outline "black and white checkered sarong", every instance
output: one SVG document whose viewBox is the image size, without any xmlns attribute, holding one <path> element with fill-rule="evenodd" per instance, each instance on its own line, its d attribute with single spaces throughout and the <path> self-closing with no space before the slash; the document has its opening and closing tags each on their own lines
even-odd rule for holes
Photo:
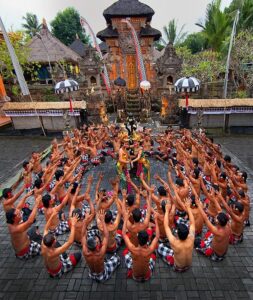
<svg viewBox="0 0 253 300">
<path fill-rule="evenodd" d="M 16 257 L 22 259 L 27 259 L 35 256 L 40 255 L 41 249 L 41 245 L 38 243 L 34 241 L 30 241 L 29 249 L 28 252 L 23 255 L 20 256 L 16 254 Z"/>
<path fill-rule="evenodd" d="M 111 278 L 111 277 L 113 273 L 120 264 L 120 258 L 118 255 L 114 254 L 111 258 L 104 262 L 104 271 L 98 274 L 89 272 L 89 278 L 90 278 L 98 282 L 103 282 Z"/>
</svg>

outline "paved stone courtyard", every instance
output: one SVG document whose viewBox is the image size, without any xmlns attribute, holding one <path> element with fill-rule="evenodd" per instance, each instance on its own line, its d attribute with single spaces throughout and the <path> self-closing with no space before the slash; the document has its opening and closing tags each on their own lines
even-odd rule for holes
<svg viewBox="0 0 253 300">
<path fill-rule="evenodd" d="M 38 257 L 28 261 L 21 261 L 15 258 L 7 231 L 4 214 L 1 209 L 0 218 L 0 299 L 7 299 L 111 299 L 129 300 L 134 299 L 233 299 L 253 299 L 253 232 L 252 227 L 246 229 L 244 241 L 240 246 L 230 246 L 226 259 L 219 263 L 212 262 L 198 254 L 194 250 L 193 264 L 192 268 L 184 274 L 175 273 L 158 258 L 154 275 L 150 281 L 145 283 L 137 283 L 132 280 L 126 279 L 126 269 L 123 262 L 111 280 L 102 285 L 91 281 L 88 277 L 88 271 L 83 260 L 71 273 L 65 275 L 59 280 L 49 278 L 43 264 L 42 258 Z M 251 150 L 253 146 L 253 137 L 229 137 L 216 139 L 215 141 L 222 143 L 224 153 L 231 154 L 232 158 L 240 168 L 248 170 L 250 194 L 253 195 L 253 155 Z M 5 159 L 0 159 L 1 174 L 6 174 L 8 167 L 6 160 L 10 160 L 15 155 L 18 163 L 32 153 L 30 146 L 38 145 L 38 150 L 45 148 L 49 143 L 48 139 L 38 142 L 34 139 L 17 145 L 14 139 L 10 144 L 7 137 L 5 141 L 1 138 L 0 146 L 5 148 Z M 90 171 L 96 179 L 98 171 L 102 171 L 106 174 L 103 183 L 104 188 L 108 188 L 108 180 L 115 175 L 115 162 L 108 158 L 106 163 Z M 166 169 L 161 162 L 152 161 L 151 174 L 157 172 L 166 179 Z M 39 216 L 37 220 L 38 224 L 42 225 L 43 216 Z M 253 219 L 251 215 L 251 222 L 253 225 Z M 72 249 L 77 250 L 74 245 Z"/>
</svg>

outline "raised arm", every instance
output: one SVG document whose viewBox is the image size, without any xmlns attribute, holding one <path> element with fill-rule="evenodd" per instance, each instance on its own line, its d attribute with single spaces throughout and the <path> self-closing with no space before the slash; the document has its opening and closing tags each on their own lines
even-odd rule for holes
<svg viewBox="0 0 253 300">
<path fill-rule="evenodd" d="M 164 226 L 166 234 L 167 237 L 172 247 L 173 245 L 174 247 L 174 244 L 176 240 L 176 239 L 172 233 L 171 230 L 169 226 L 169 212 L 170 208 L 169 204 L 166 204 L 166 210 L 164 220 Z"/>
<path fill-rule="evenodd" d="M 76 225 L 78 221 L 78 215 L 77 217 L 76 215 L 71 218 L 71 231 L 68 240 L 60 247 L 55 249 L 52 256 L 55 257 L 60 256 L 58 255 L 62 254 L 73 244 L 75 235 Z"/>
</svg>

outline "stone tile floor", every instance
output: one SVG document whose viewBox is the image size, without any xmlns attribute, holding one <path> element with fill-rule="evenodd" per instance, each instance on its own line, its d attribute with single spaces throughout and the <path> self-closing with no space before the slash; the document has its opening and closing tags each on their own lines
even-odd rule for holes
<svg viewBox="0 0 253 300">
<path fill-rule="evenodd" d="M 194 251 L 192 268 L 184 274 L 175 273 L 158 258 L 154 275 L 150 281 L 145 283 L 137 283 L 132 280 L 126 279 L 126 268 L 122 264 L 110 280 L 104 284 L 93 283 L 88 277 L 88 270 L 83 260 L 73 271 L 65 275 L 59 280 L 49 278 L 43 264 L 42 258 L 38 257 L 28 261 L 21 261 L 15 258 L 10 242 L 3 212 L 1 209 L 0 216 L 0 299 L 7 299 L 111 299 L 129 300 L 134 299 L 203 299 L 253 299 L 253 231 L 251 227 L 246 229 L 244 242 L 238 246 L 230 246 L 226 259 L 219 263 L 212 262 L 198 254 Z M 253 196 L 253 172 L 252 155 L 253 137 L 247 138 L 232 138 L 228 137 L 215 140 L 222 143 L 224 152 L 231 155 L 234 161 L 243 169 L 248 169 L 250 193 Z M 106 174 L 102 186 L 109 189 L 108 180 L 115 175 L 115 162 L 107 158 L 107 163 L 91 170 L 96 179 L 98 171 L 102 171 Z M 166 179 L 166 166 L 159 162 L 151 161 L 151 174 L 157 172 Z M 31 154 L 21 147 L 11 150 L 10 153 L 16 152 L 20 160 Z M 44 223 L 43 216 L 38 216 L 37 221 L 42 229 Z M 238 153 L 241 153 L 241 160 L 237 159 Z M 74 245 L 71 250 L 77 250 Z M 2 172 L 6 172 L 3 167 Z M 83 181 L 86 182 L 86 176 Z M 60 240 L 64 240 L 64 236 Z"/>
</svg>

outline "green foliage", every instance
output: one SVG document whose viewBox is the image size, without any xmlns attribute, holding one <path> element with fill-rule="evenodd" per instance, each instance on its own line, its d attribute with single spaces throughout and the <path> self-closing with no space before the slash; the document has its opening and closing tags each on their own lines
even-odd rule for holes
<svg viewBox="0 0 253 300">
<path fill-rule="evenodd" d="M 68 8 L 67 8 L 63 11 L 58 13 L 55 18 L 51 23 L 52 31 L 53 35 L 55 36 L 62 42 L 66 45 L 70 45 L 75 39 L 77 33 L 79 37 L 85 44 L 89 43 L 89 36 L 85 35 L 83 32 L 80 22 L 80 15 L 77 10 L 71 7 L 70 7 Z"/>
<path fill-rule="evenodd" d="M 46 88 L 42 90 L 43 94 L 43 100 L 49 102 L 55 102 L 59 101 L 59 96 L 58 96 L 55 94 L 53 89 L 51 88 L 52 89 L 48 88 Z"/>
<path fill-rule="evenodd" d="M 198 52 L 203 51 L 207 46 L 207 41 L 205 37 L 203 36 L 202 32 L 196 32 L 198 33 L 193 33 L 187 36 L 187 37 L 185 40 L 181 45 L 181 46 L 185 46 L 189 49 L 190 49 L 192 54 L 194 54 Z"/>
<path fill-rule="evenodd" d="M 248 96 L 248 94 L 246 90 L 237 90 L 236 94 L 236 98 L 247 98 Z"/>
<path fill-rule="evenodd" d="M 18 31 L 16 32 L 8 34 L 12 45 L 14 49 L 20 64 L 23 69 L 23 71 L 26 71 L 27 67 L 27 61 L 29 52 L 27 47 L 24 47 L 24 43 L 27 38 L 24 32 Z M 3 77 L 5 79 L 9 79 L 15 77 L 14 72 L 13 73 L 14 68 L 12 64 L 11 58 L 9 54 L 8 49 L 4 40 L 0 42 L 0 73 Z"/>
<path fill-rule="evenodd" d="M 186 25 L 181 26 L 181 27 L 179 30 L 177 23 L 175 19 L 171 19 L 173 20 L 169 21 L 168 26 L 164 26 L 163 29 L 166 40 L 170 43 L 177 45 L 183 42 L 187 34 L 188 33 L 183 31 L 185 26 Z"/>
<path fill-rule="evenodd" d="M 220 74 L 225 72 L 225 64 L 222 60 L 220 54 L 217 52 L 207 50 L 200 52 L 196 54 L 192 54 L 190 50 L 186 47 L 180 47 L 176 49 L 176 51 L 178 56 L 182 58 L 183 62 L 182 67 L 181 76 L 193 76 L 199 79 L 203 83 L 213 82 L 218 80 Z"/>
<path fill-rule="evenodd" d="M 27 22 L 23 24 L 22 23 L 22 27 L 26 30 L 25 31 L 31 38 L 37 34 L 40 30 L 42 26 L 42 24 L 39 24 L 38 18 L 35 14 L 31 13 L 26 13 L 26 16 L 22 18 Z"/>
<path fill-rule="evenodd" d="M 249 65 L 253 63 L 253 36 L 252 32 L 246 30 L 240 32 L 236 37 L 232 53 L 231 59 L 231 63 L 230 67 L 233 69 L 234 75 L 234 80 L 237 87 L 242 87 L 248 89 L 253 87 L 253 65 Z"/>
<path fill-rule="evenodd" d="M 196 25 L 202 28 L 202 33 L 205 38 L 207 42 L 208 47 L 215 51 L 220 51 L 223 42 L 226 38 L 227 35 L 230 34 L 231 28 L 231 20 L 227 14 L 221 10 L 221 0 L 213 0 L 213 2 L 207 5 L 206 14 L 204 24 L 200 23 L 196 23 Z"/>
<path fill-rule="evenodd" d="M 238 8 L 240 11 L 240 16 L 238 24 L 238 31 L 245 30 L 253 30 L 253 1 L 251 0 L 233 0 L 228 8 L 225 9 L 225 11 L 230 17 L 232 23 Z"/>
<path fill-rule="evenodd" d="M 162 51 L 165 47 L 164 43 L 160 42 L 161 41 L 157 41 L 154 43 L 154 47 L 157 49 L 155 50 Z"/>
</svg>

